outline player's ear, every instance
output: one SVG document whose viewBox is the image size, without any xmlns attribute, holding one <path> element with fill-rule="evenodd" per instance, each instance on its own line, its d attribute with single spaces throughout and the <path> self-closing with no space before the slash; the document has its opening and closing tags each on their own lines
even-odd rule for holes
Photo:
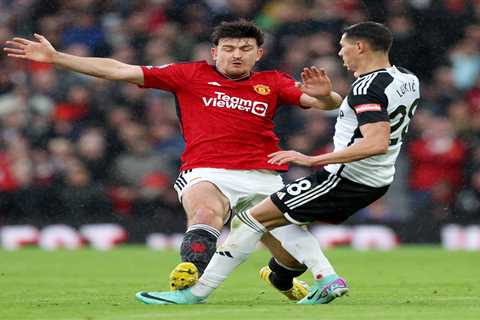
<svg viewBox="0 0 480 320">
<path fill-rule="evenodd" d="M 213 61 L 216 61 L 217 57 L 217 49 L 216 47 L 212 47 L 211 50 L 211 54 Z"/>
<path fill-rule="evenodd" d="M 262 57 L 264 53 L 264 52 L 263 48 L 258 48 L 257 50 L 257 54 L 256 61 L 259 61 Z"/>
<path fill-rule="evenodd" d="M 356 44 L 357 51 L 360 53 L 364 53 L 366 51 L 367 47 L 367 43 L 364 41 L 358 40 L 360 41 L 356 41 L 355 46 Z"/>
</svg>

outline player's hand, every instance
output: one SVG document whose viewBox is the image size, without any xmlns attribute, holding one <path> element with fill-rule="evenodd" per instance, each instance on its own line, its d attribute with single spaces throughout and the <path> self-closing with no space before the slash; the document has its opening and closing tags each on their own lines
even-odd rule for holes
<svg viewBox="0 0 480 320">
<path fill-rule="evenodd" d="M 332 84 L 324 69 L 319 69 L 314 66 L 308 68 L 304 68 L 301 74 L 302 83 L 297 83 L 297 87 L 304 93 L 310 96 L 315 97 L 322 97 L 329 96 L 332 90 Z"/>
<path fill-rule="evenodd" d="M 33 41 L 23 38 L 17 37 L 5 42 L 10 47 L 4 47 L 4 51 L 7 52 L 7 56 L 21 59 L 25 59 L 40 62 L 49 63 L 53 63 L 53 58 L 56 53 L 56 51 L 49 41 L 43 36 L 38 34 L 34 34 L 34 37 L 39 41 Z"/>
<path fill-rule="evenodd" d="M 293 150 L 287 151 L 279 151 L 268 155 L 269 159 L 267 163 L 280 165 L 288 163 L 293 163 L 304 166 L 313 166 L 314 164 L 313 157 L 308 156 L 301 153 Z"/>
</svg>

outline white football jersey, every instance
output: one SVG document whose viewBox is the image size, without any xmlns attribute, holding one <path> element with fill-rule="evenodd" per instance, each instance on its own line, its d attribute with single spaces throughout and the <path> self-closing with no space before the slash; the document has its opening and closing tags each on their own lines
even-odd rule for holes
<svg viewBox="0 0 480 320">
<path fill-rule="evenodd" d="M 363 124 L 389 120 L 391 128 L 389 149 L 387 153 L 370 157 L 349 163 L 328 165 L 324 168 L 329 172 L 336 174 L 358 183 L 374 187 L 382 187 L 392 183 L 395 171 L 395 162 L 399 154 L 403 139 L 407 132 L 409 123 L 418 105 L 420 98 L 419 80 L 415 75 L 402 68 L 393 67 L 382 69 L 360 76 L 352 85 L 348 95 L 341 104 L 335 128 L 334 141 L 335 151 L 341 150 L 352 144 L 358 139 L 362 137 L 359 127 Z"/>
</svg>

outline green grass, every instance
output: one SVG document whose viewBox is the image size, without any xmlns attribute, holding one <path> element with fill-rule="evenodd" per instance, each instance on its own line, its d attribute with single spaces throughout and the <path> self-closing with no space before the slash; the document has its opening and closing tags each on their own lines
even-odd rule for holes
<svg viewBox="0 0 480 320">
<path fill-rule="evenodd" d="M 257 252 L 228 279 L 210 298 L 207 304 L 190 306 L 160 306 L 144 305 L 134 300 L 134 292 L 145 289 L 150 290 L 167 288 L 167 274 L 178 261 L 178 254 L 174 252 L 154 252 L 141 247 L 127 246 L 107 252 L 99 252 L 91 250 L 45 252 L 38 249 L 24 249 L 13 252 L 0 251 L 0 320 L 32 319 L 111 320 L 130 319 L 244 319 L 356 319 L 480 319 L 480 254 L 473 252 L 450 252 L 434 247 L 406 247 L 390 252 L 360 252 L 347 249 L 329 250 L 327 254 L 336 267 L 338 273 L 347 279 L 351 288 L 350 296 L 339 299 L 329 305 L 313 306 L 296 306 L 258 280 L 257 270 L 268 260 L 267 252 Z M 310 281 L 308 273 L 303 279 Z"/>
</svg>

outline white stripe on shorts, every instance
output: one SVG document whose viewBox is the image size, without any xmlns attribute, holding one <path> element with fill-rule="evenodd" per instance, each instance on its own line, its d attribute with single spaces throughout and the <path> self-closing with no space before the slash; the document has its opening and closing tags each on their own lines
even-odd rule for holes
<svg viewBox="0 0 480 320">
<path fill-rule="evenodd" d="M 327 185 L 331 183 L 331 182 L 335 177 L 336 175 L 332 173 L 333 174 L 330 174 L 326 180 L 319 185 L 311 189 L 304 193 L 302 193 L 297 196 L 285 201 L 285 205 L 289 206 L 293 205 L 297 202 L 302 200 L 303 198 L 308 196 L 313 193 Z"/>
<path fill-rule="evenodd" d="M 307 193 L 309 194 L 304 194 L 303 197 L 297 197 L 296 201 L 293 202 L 287 205 L 289 209 L 293 209 L 297 208 L 302 205 L 329 192 L 331 190 L 337 186 L 341 179 L 337 176 L 333 174 L 333 179 L 330 180 L 325 183 L 323 183 L 319 186 L 318 186 L 311 190 L 312 192 Z"/>
<path fill-rule="evenodd" d="M 302 201 L 291 206 L 290 209 L 294 209 L 308 202 L 325 194 L 337 186 L 337 184 L 342 180 L 338 177 L 336 177 L 325 189 L 319 190 L 315 193 L 310 195 L 302 200 Z"/>
</svg>

